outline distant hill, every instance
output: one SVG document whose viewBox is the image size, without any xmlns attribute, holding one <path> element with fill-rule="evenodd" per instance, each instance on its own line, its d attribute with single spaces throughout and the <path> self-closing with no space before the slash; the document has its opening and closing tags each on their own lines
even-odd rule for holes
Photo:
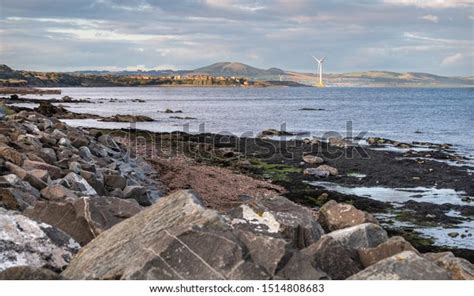
<svg viewBox="0 0 474 296">
<path fill-rule="evenodd" d="M 286 71 L 277 68 L 261 69 L 240 63 L 222 62 L 191 70 L 177 70 L 125 71 L 112 72 L 108 71 L 83 71 L 63 73 L 59 72 L 41 72 L 14 70 L 6 65 L 0 65 L 0 86 L 37 86 L 41 87 L 68 86 L 120 86 L 155 85 L 171 83 L 165 79 L 170 76 L 202 75 L 244 78 L 246 80 L 258 82 L 258 85 L 277 86 L 291 86 L 314 85 L 318 78 L 316 73 L 306 73 Z M 383 71 L 369 71 L 365 72 L 354 72 L 338 74 L 325 73 L 322 78 L 327 86 L 340 87 L 474 87 L 474 77 L 448 77 L 424 73 L 407 72 L 402 73 Z M 256 85 L 254 82 L 249 84 Z"/>
<path fill-rule="evenodd" d="M 192 70 L 191 72 L 196 73 L 200 73 L 207 74 L 213 76 L 228 76 L 243 77 L 256 80 L 276 80 L 280 75 L 284 75 L 287 73 L 285 71 L 277 68 L 271 68 L 266 70 L 253 67 L 242 63 L 230 62 L 220 62 L 204 67 Z"/>
</svg>

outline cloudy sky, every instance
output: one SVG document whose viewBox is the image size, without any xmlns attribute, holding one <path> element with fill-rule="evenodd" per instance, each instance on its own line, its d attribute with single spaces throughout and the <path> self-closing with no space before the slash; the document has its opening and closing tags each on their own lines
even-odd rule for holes
<svg viewBox="0 0 474 296">
<path fill-rule="evenodd" d="M 327 56 L 326 70 L 332 72 L 379 70 L 427 72 L 445 75 L 474 75 L 474 0 L 356 0 L 352 1 L 304 0 L 174 0 L 0 0 L 0 62 L 19 69 L 68 71 L 90 69 L 116 70 L 121 69 L 190 69 L 221 61 L 237 61 L 264 68 L 277 67 L 289 70 L 313 71 L 314 67 L 310 55 Z"/>
</svg>

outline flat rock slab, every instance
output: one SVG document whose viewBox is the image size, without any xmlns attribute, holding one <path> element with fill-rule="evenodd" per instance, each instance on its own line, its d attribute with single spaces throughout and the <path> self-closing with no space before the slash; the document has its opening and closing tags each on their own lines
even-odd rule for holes
<svg viewBox="0 0 474 296">
<path fill-rule="evenodd" d="M 247 253 L 224 220 L 216 211 L 204 208 L 199 198 L 190 191 L 179 191 L 160 199 L 157 203 L 106 231 L 85 246 L 62 274 L 65 278 L 72 279 L 217 279 L 269 279 L 267 273 L 250 259 Z"/>
</svg>

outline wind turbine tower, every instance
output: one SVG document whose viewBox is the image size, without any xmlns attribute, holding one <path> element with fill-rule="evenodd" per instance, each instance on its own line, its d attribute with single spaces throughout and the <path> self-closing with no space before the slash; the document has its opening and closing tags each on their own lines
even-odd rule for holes
<svg viewBox="0 0 474 296">
<path fill-rule="evenodd" d="M 319 83 L 316 84 L 317 87 L 324 87 L 324 84 L 322 80 L 323 64 L 324 61 L 326 57 L 324 57 L 321 59 L 319 59 L 314 56 L 313 57 L 315 61 L 316 61 L 318 65 L 319 79 Z"/>
</svg>

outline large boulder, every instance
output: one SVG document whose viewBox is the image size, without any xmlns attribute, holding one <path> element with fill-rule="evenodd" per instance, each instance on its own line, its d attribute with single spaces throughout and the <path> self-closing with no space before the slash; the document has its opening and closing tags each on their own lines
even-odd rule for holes
<svg viewBox="0 0 474 296">
<path fill-rule="evenodd" d="M 199 198 L 190 191 L 178 191 L 168 196 L 161 198 L 157 203 L 104 232 L 84 247 L 62 274 L 65 278 L 74 279 L 205 279 L 209 280 L 238 279 L 268 279 L 269 275 L 260 267 L 252 261 L 246 249 L 241 244 L 221 215 L 214 210 L 206 209 Z"/>
<path fill-rule="evenodd" d="M 406 251 L 382 260 L 372 265 L 349 278 L 352 280 L 448 280 L 450 277 L 447 271 L 436 264 L 422 257 L 418 256 L 415 252 L 409 251 Z"/>
<path fill-rule="evenodd" d="M 64 269 L 71 258 L 79 250 L 79 245 L 70 237 L 58 229 L 47 224 L 34 221 L 24 216 L 11 211 L 0 209 L 0 271 L 16 266 L 27 265 L 33 267 L 47 267 L 58 271 Z"/>
<path fill-rule="evenodd" d="M 325 232 L 316 220 L 313 212 L 309 209 L 296 204 L 284 197 L 280 196 L 270 198 L 263 199 L 247 204 L 242 205 L 235 209 L 231 210 L 228 214 L 231 219 L 231 224 L 236 228 L 278 236 L 290 241 L 295 248 L 304 248 L 317 241 Z"/>
<path fill-rule="evenodd" d="M 371 248 L 375 247 L 388 240 L 387 232 L 378 225 L 370 223 L 362 224 L 342 229 L 326 234 L 342 244 L 346 248 L 351 251 L 353 258 L 357 258 L 358 254 L 357 251 L 361 249 L 367 248 Z"/>
<path fill-rule="evenodd" d="M 61 202 L 56 202 L 40 201 L 33 207 L 28 209 L 23 213 L 27 216 L 39 221 L 53 225 L 69 235 L 82 245 L 85 245 L 105 230 L 122 221 L 131 217 L 141 211 L 141 207 L 134 201 L 130 201 L 109 197 L 84 197 L 75 199 L 66 199 Z"/>
<path fill-rule="evenodd" d="M 346 249 L 341 243 L 329 236 L 323 236 L 320 240 L 300 251 L 309 258 L 314 267 L 326 273 L 331 279 L 340 280 L 344 279 L 360 271 L 358 264 L 351 256 L 351 252 Z"/>
<path fill-rule="evenodd" d="M 321 207 L 318 221 L 319 221 L 322 227 L 329 232 L 365 223 L 371 223 L 378 224 L 378 221 L 370 214 L 366 212 L 356 209 L 353 205 L 338 203 L 334 200 L 330 200 Z"/>
<path fill-rule="evenodd" d="M 363 266 L 367 267 L 381 260 L 394 255 L 400 253 L 404 251 L 411 251 L 419 255 L 418 251 L 408 242 L 402 237 L 394 236 L 385 242 L 373 248 L 366 248 L 358 250 L 359 259 Z"/>
<path fill-rule="evenodd" d="M 456 280 L 474 280 L 474 265 L 465 259 L 456 257 L 450 252 L 443 252 L 439 253 L 427 253 L 422 256 L 448 271 L 451 279 Z"/>
</svg>

